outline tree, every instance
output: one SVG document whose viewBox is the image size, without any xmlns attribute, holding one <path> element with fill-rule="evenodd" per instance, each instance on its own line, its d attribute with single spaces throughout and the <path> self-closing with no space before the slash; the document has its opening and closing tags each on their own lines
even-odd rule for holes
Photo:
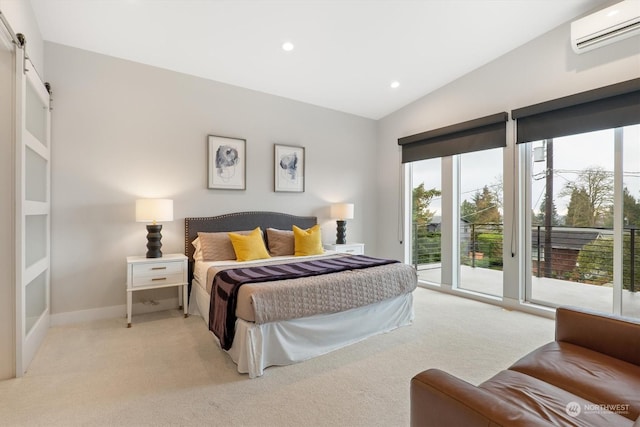
<svg viewBox="0 0 640 427">
<path fill-rule="evenodd" d="M 577 266 L 576 270 L 580 274 L 581 280 L 594 284 L 605 284 L 613 281 L 613 237 L 605 236 L 592 241 L 584 246 L 580 251 L 577 260 Z M 634 275 L 633 279 L 634 289 L 636 292 L 640 290 L 640 268 L 637 267 L 637 261 L 631 259 L 632 252 L 630 235 L 626 234 L 623 237 L 623 289 L 631 289 L 632 278 L 631 275 L 631 263 L 635 262 Z M 636 239 L 633 251 L 634 254 L 640 253 L 640 239 Z"/>
<path fill-rule="evenodd" d="M 567 210 L 566 223 L 567 226 L 578 227 L 588 227 L 593 226 L 593 218 L 592 207 L 590 206 L 588 194 L 582 189 L 572 189 L 570 200 Z"/>
<path fill-rule="evenodd" d="M 494 178 L 494 183 L 490 187 L 492 193 L 493 193 L 496 206 L 501 211 L 503 207 L 503 182 L 502 175 L 499 175 Z"/>
<path fill-rule="evenodd" d="M 640 228 L 640 203 L 632 196 L 627 187 L 623 188 L 623 227 L 631 227 Z M 613 228 L 614 218 L 614 206 L 612 205 L 608 208 L 603 225 L 608 228 Z"/>
<path fill-rule="evenodd" d="M 482 192 L 477 191 L 472 198 L 472 202 L 465 200 L 461 203 L 460 212 L 461 218 L 469 223 L 480 224 L 501 223 L 501 216 L 498 207 L 499 205 L 497 193 L 490 190 L 488 186 L 484 186 Z"/>
<path fill-rule="evenodd" d="M 461 205 L 460 211 L 460 215 L 461 219 L 469 223 L 476 223 L 476 216 L 477 210 L 476 205 L 472 203 L 467 200 L 464 200 Z"/>
<path fill-rule="evenodd" d="M 603 224 L 608 209 L 613 200 L 613 180 L 611 172 L 605 170 L 601 167 L 591 167 L 581 171 L 574 182 L 567 183 L 560 193 L 560 196 L 570 196 L 571 198 L 568 208 L 567 221 L 567 225 L 586 227 L 591 227 Z"/>
<path fill-rule="evenodd" d="M 423 182 L 419 186 L 413 189 L 413 194 L 412 219 L 415 224 L 426 225 L 432 221 L 435 212 L 429 210 L 430 204 L 433 198 L 441 195 L 441 191 L 434 188 L 426 190 Z"/>
<path fill-rule="evenodd" d="M 426 190 L 422 182 L 418 187 L 414 188 L 412 194 L 412 218 L 414 226 L 413 241 L 413 262 L 417 264 L 422 264 L 440 262 L 441 258 L 440 250 L 441 244 L 440 232 L 430 232 L 428 226 L 432 221 L 435 213 L 429 209 L 430 204 L 434 197 L 439 197 L 442 193 L 434 188 Z"/>
<path fill-rule="evenodd" d="M 491 187 L 498 187 L 500 191 L 492 191 L 486 184 L 481 191 L 477 191 L 472 198 L 472 202 L 465 200 L 461 203 L 460 210 L 461 218 L 471 224 L 471 232 L 468 252 L 482 252 L 486 259 L 484 267 L 500 267 L 502 264 L 502 232 L 496 232 L 495 226 L 483 226 L 490 224 L 498 224 L 501 229 L 501 216 L 498 207 L 500 203 L 501 185 Z M 470 260 L 463 256 L 463 262 L 476 266 L 478 263 L 475 259 Z"/>
<path fill-rule="evenodd" d="M 478 192 L 473 196 L 473 201 L 475 204 L 475 219 L 474 223 L 488 224 L 491 223 L 501 223 L 501 216 L 498 207 L 498 201 L 495 192 L 490 191 L 486 184 L 483 188 L 482 193 Z"/>
<path fill-rule="evenodd" d="M 533 225 L 545 225 L 546 200 L 542 200 L 538 214 L 533 216 L 533 220 L 532 221 Z M 555 203 L 552 202 L 552 208 L 551 225 L 555 226 L 562 225 L 562 222 L 557 212 L 556 208 Z"/>
<path fill-rule="evenodd" d="M 626 186 L 623 191 L 623 210 L 624 222 L 625 226 L 635 226 L 636 228 L 640 228 L 640 201 L 635 199 Z"/>
</svg>

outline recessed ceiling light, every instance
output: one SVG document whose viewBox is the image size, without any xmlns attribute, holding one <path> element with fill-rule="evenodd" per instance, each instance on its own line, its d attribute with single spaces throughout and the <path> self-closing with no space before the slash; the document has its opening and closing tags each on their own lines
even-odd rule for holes
<svg viewBox="0 0 640 427">
<path fill-rule="evenodd" d="M 291 51 L 295 48 L 294 47 L 293 43 L 289 42 L 284 42 L 282 45 L 282 49 L 285 51 Z"/>
<path fill-rule="evenodd" d="M 391 81 L 390 87 L 394 89 L 399 87 L 400 85 L 401 84 L 397 81 L 393 81 L 392 83 Z"/>
</svg>

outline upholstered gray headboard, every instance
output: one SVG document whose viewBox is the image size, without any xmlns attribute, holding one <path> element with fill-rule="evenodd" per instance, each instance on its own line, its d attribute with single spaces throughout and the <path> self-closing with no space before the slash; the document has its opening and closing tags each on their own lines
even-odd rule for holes
<svg viewBox="0 0 640 427">
<path fill-rule="evenodd" d="M 185 253 L 189 260 L 189 283 L 191 283 L 193 271 L 193 256 L 195 249 L 191 243 L 197 236 L 199 232 L 224 232 L 244 230 L 250 230 L 260 226 L 264 231 L 268 228 L 274 228 L 284 230 L 291 230 L 293 225 L 305 229 L 317 224 L 317 217 L 313 216 L 297 216 L 283 213 L 254 211 L 234 213 L 211 217 L 205 217 L 185 218 Z"/>
</svg>

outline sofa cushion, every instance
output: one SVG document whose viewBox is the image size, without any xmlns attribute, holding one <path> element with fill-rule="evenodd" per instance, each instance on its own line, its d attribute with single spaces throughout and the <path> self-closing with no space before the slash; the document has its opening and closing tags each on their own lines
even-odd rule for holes
<svg viewBox="0 0 640 427">
<path fill-rule="evenodd" d="M 534 414 L 555 425 L 570 426 L 600 426 L 604 427 L 623 426 L 632 426 L 634 422 L 621 415 L 594 407 L 593 403 L 581 397 L 546 382 L 517 371 L 507 370 L 499 373 L 487 381 L 479 385 L 479 388 L 486 390 L 512 405 L 516 405 L 523 410 Z"/>
<path fill-rule="evenodd" d="M 410 387 L 411 405 L 411 427 L 471 427 L 475 426 L 490 427 L 551 427 L 555 425 L 542 420 L 532 412 L 522 410 L 520 406 L 513 405 L 503 400 L 499 396 L 475 386 L 459 378 L 438 369 L 430 369 L 417 374 L 412 378 Z"/>
<path fill-rule="evenodd" d="M 569 343 L 593 350 L 630 363 L 640 366 L 640 319 L 619 316 L 603 313 L 581 308 L 559 307 L 556 312 L 556 341 Z"/>
<path fill-rule="evenodd" d="M 615 411 L 633 421 L 640 416 L 640 366 L 635 365 L 579 346 L 564 342 L 552 342 L 528 354 L 512 365 L 509 369 L 531 376 L 565 390 L 596 404 L 621 406 L 609 406 Z"/>
</svg>

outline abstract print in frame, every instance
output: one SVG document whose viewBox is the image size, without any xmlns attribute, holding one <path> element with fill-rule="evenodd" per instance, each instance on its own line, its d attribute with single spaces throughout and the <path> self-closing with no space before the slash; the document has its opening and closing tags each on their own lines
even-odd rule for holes
<svg viewBox="0 0 640 427">
<path fill-rule="evenodd" d="M 290 146 L 275 144 L 274 149 L 274 160 L 275 158 L 274 173 L 275 180 L 274 187 L 274 191 L 279 192 L 304 192 L 305 186 L 305 151 L 304 147 L 294 146 Z"/>
<path fill-rule="evenodd" d="M 208 135 L 208 189 L 217 189 L 245 190 L 246 166 L 246 140 L 242 139 Z"/>
</svg>

